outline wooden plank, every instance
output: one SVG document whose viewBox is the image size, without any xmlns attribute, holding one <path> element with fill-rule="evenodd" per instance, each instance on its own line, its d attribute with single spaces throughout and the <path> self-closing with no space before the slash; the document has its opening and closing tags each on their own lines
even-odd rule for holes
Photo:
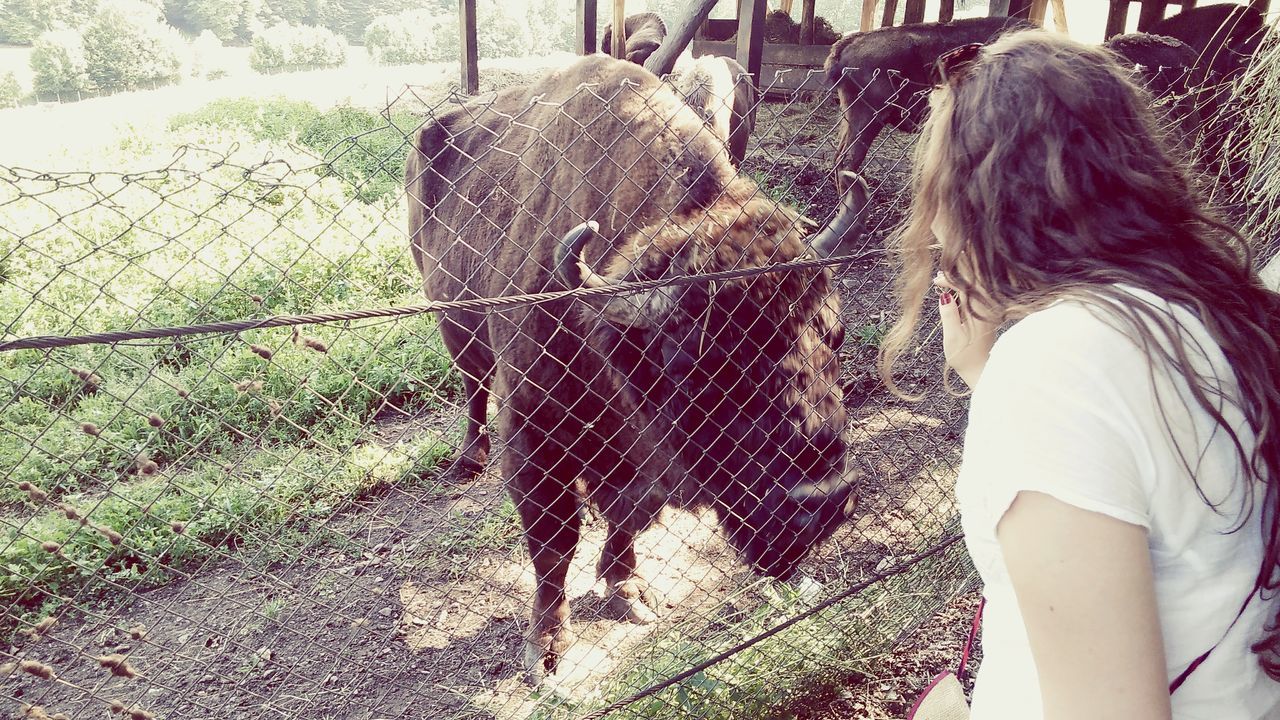
<svg viewBox="0 0 1280 720">
<path fill-rule="evenodd" d="M 625 28 L 625 0 L 614 0 L 613 4 L 612 35 L 611 43 L 612 57 L 620 59 L 625 59 L 626 55 Z"/>
<path fill-rule="evenodd" d="M 1051 4 L 1053 11 L 1055 30 L 1060 33 L 1066 34 L 1069 33 L 1064 0 L 1051 0 Z"/>
<path fill-rule="evenodd" d="M 893 27 L 896 18 L 897 0 L 885 0 L 884 12 L 882 18 L 881 27 Z"/>
<path fill-rule="evenodd" d="M 799 45 L 810 45 L 813 43 L 815 19 L 815 10 L 816 0 L 802 0 L 802 11 L 800 24 Z"/>
<path fill-rule="evenodd" d="M 906 0 L 905 4 L 904 19 L 904 24 L 918 24 L 924 22 L 925 8 L 925 0 Z"/>
<path fill-rule="evenodd" d="M 941 0 L 939 12 L 939 22 L 944 23 L 951 22 L 954 18 L 954 8 L 955 0 Z"/>
<path fill-rule="evenodd" d="M 759 88 L 763 43 L 766 0 L 738 0 L 738 31 L 736 45 L 736 60 L 752 77 L 755 84 Z"/>
<path fill-rule="evenodd" d="M 1048 0 L 1031 0 L 1028 13 L 1028 19 L 1033 23 L 1043 28 L 1046 15 L 1047 5 Z"/>
<path fill-rule="evenodd" d="M 876 5 L 876 0 L 863 0 L 862 7 L 860 27 L 860 32 L 865 32 L 869 31 L 873 28 Z"/>
<path fill-rule="evenodd" d="M 1167 4 L 1167 0 L 1141 0 L 1141 6 L 1138 23 L 1138 32 L 1146 32 L 1155 24 L 1164 18 Z"/>
<path fill-rule="evenodd" d="M 822 67 L 830 51 L 830 45 L 819 45 L 803 46 L 792 44 L 767 44 L 762 49 L 761 64 L 781 65 L 801 67 Z M 736 58 L 737 54 L 736 41 L 717 41 L 695 40 L 693 46 L 693 55 L 698 56 L 708 54 Z"/>
<path fill-rule="evenodd" d="M 1129 0 L 1112 0 L 1110 9 L 1104 34 L 1104 41 L 1125 32 L 1129 7 Z"/>
<path fill-rule="evenodd" d="M 478 56 L 476 10 L 476 0 L 459 0 L 461 60 L 461 88 L 464 93 L 474 95 L 478 93 Z"/>
<path fill-rule="evenodd" d="M 597 49 L 597 0 L 577 0 L 576 52 L 581 55 L 589 55 L 595 53 Z"/>
<path fill-rule="evenodd" d="M 696 34 L 708 24 L 707 19 L 716 4 L 716 0 L 699 0 L 699 2 L 686 4 L 685 14 L 669 25 L 669 31 L 659 47 L 645 62 L 645 68 L 656 75 L 663 76 L 671 72 L 678 58 Z"/>
</svg>

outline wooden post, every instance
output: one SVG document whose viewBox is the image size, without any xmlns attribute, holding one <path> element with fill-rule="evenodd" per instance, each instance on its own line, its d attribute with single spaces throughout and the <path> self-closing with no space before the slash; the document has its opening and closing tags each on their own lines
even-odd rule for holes
<svg viewBox="0 0 1280 720">
<path fill-rule="evenodd" d="M 875 11 L 876 9 L 876 0 L 863 0 L 860 27 L 860 32 L 866 32 L 873 29 Z"/>
<path fill-rule="evenodd" d="M 882 18 L 881 27 L 893 27 L 896 18 L 897 0 L 885 0 L 884 12 Z"/>
<path fill-rule="evenodd" d="M 1065 34 L 1069 33 L 1064 0 L 1051 0 L 1051 5 L 1053 9 L 1054 22 L 1056 31 Z"/>
<path fill-rule="evenodd" d="M 1139 16 L 1138 27 L 1138 32 L 1147 32 L 1151 26 L 1157 23 L 1164 18 L 1167 3 L 1166 0 L 1141 0 L 1141 7 Z"/>
<path fill-rule="evenodd" d="M 625 40 L 625 0 L 614 0 L 613 5 L 612 37 L 611 41 L 612 57 L 620 59 L 625 59 L 626 55 Z"/>
<path fill-rule="evenodd" d="M 1009 14 L 1010 4 L 1010 0 L 990 0 L 988 17 L 1007 17 Z"/>
<path fill-rule="evenodd" d="M 461 61 L 461 87 L 464 93 L 474 95 L 478 93 L 478 58 L 476 8 L 476 0 L 459 0 L 460 19 Z"/>
<path fill-rule="evenodd" d="M 816 0 L 802 0 L 802 6 L 800 26 L 799 41 L 799 45 L 809 45 L 813 44 L 815 19 L 815 8 Z"/>
<path fill-rule="evenodd" d="M 1104 34 L 1104 41 L 1125 32 L 1129 7 L 1129 0 L 1112 0 L 1108 16 L 1106 27 Z"/>
<path fill-rule="evenodd" d="M 766 0 L 738 0 L 738 30 L 736 42 L 736 60 L 752 77 L 752 81 L 756 88 L 760 88 L 761 78 L 763 38 Z"/>
<path fill-rule="evenodd" d="M 780 7 L 781 11 L 785 13 L 789 16 L 792 14 L 793 4 L 793 0 L 780 0 Z"/>
<path fill-rule="evenodd" d="M 685 14 L 669 26 L 669 32 L 658 48 L 645 63 L 645 68 L 660 77 L 671 72 L 677 59 L 706 21 L 716 4 L 717 0 L 700 0 L 696 3 L 689 3 Z"/>
<path fill-rule="evenodd" d="M 1031 0 L 1028 12 L 1028 19 L 1036 25 L 1043 27 L 1046 15 L 1047 5 L 1048 0 Z"/>
<path fill-rule="evenodd" d="M 941 0 L 939 12 L 939 23 L 950 23 L 954 18 L 954 4 L 955 0 Z"/>
<path fill-rule="evenodd" d="M 576 52 L 581 55 L 589 55 L 595 53 L 597 49 L 597 0 L 577 0 Z"/>
<path fill-rule="evenodd" d="M 1008 16 L 1018 18 L 1025 20 L 1030 20 L 1030 13 L 1033 0 L 1011 0 L 1008 4 Z"/>
<path fill-rule="evenodd" d="M 904 24 L 918 24 L 924 22 L 925 8 L 925 0 L 906 0 L 905 5 L 904 20 Z"/>
</svg>

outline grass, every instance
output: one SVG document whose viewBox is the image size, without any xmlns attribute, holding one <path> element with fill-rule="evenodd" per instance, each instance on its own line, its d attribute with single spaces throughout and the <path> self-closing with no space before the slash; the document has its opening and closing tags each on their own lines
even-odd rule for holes
<svg viewBox="0 0 1280 720">
<path fill-rule="evenodd" d="M 907 571 L 814 614 L 736 654 L 617 712 L 616 717 L 665 717 L 715 720 L 748 717 L 779 717 L 778 710 L 829 691 L 852 672 L 865 672 L 900 634 L 925 617 L 940 599 L 949 598 L 969 584 L 973 570 L 962 547 L 957 543 L 940 556 L 926 560 Z M 642 648 L 627 654 L 631 661 L 617 671 L 588 699 L 576 701 L 550 694 L 534 695 L 541 703 L 533 717 L 545 720 L 576 717 L 661 683 L 812 608 L 821 598 L 790 584 L 762 580 L 725 598 L 712 612 L 696 615 L 656 636 Z"/>
<path fill-rule="evenodd" d="M 325 541 L 317 527 L 361 497 L 391 485 L 423 488 L 452 449 L 449 439 L 432 432 L 385 448 L 366 437 L 380 412 L 426 413 L 454 393 L 457 382 L 432 316 L 424 316 L 288 329 L 0 354 L 0 577 L 0 605 L 10 608 L 3 627 L 42 613 L 68 597 L 76 601 L 163 584 L 236 547 L 255 547 L 257 556 L 288 556 Z M 231 127 L 178 124 L 168 144 L 199 138 L 222 152 L 181 155 L 162 172 L 38 177 L 0 175 L 0 311 L 5 338 L 72 334 L 416 303 L 421 295 L 393 189 L 369 165 L 316 164 L 316 157 L 287 143 L 308 131 L 320 142 L 356 133 L 369 118 L 344 112 L 336 122 L 297 103 L 260 108 L 261 123 Z M 163 138 L 131 138 L 102 169 L 138 167 L 167 145 Z M 354 141 L 378 157 L 394 155 L 376 130 Z"/>
</svg>

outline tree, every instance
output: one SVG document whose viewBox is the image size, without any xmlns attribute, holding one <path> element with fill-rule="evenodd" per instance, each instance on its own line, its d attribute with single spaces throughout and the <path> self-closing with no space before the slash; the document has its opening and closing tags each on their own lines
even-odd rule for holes
<svg viewBox="0 0 1280 720">
<path fill-rule="evenodd" d="M 43 33 L 34 42 L 29 62 L 34 74 L 33 85 L 36 92 L 76 92 L 88 88 L 88 67 L 83 40 L 79 32 L 72 30 L 56 30 Z"/>
<path fill-rule="evenodd" d="M 436 55 L 436 41 L 443 23 L 451 19 L 423 10 L 411 10 L 391 15 L 380 16 L 370 23 L 364 34 L 364 43 L 373 61 L 383 64 L 398 64 L 423 63 L 438 59 Z"/>
<path fill-rule="evenodd" d="M 509 14 L 503 4 L 495 0 L 477 0 L 477 46 L 479 56 L 485 58 L 496 58 L 524 56 L 530 54 L 532 41 L 525 18 L 516 18 Z M 457 25 L 457 16 L 455 12 L 453 24 Z"/>
<path fill-rule="evenodd" d="M 11 70 L 0 76 L 0 108 L 8 108 L 17 106 L 25 95 L 23 88 L 16 76 Z"/>
<path fill-rule="evenodd" d="M 250 67 L 259 72 L 283 71 L 321 67 L 332 67 L 342 65 L 346 60 L 346 46 L 343 40 L 327 29 L 313 26 L 296 26 L 281 24 L 262 31 L 254 36 L 250 56 Z"/>
<path fill-rule="evenodd" d="M 135 87 L 143 83 L 165 83 L 177 80 L 181 72 L 181 57 L 185 47 L 176 30 L 164 23 L 161 14 L 155 6 L 142 0 L 106 0 L 83 31 L 84 47 L 90 81 L 95 87 L 106 90 Z"/>
<path fill-rule="evenodd" d="M 251 29 L 261 3 L 254 0 L 166 0 L 163 7 L 165 17 L 170 24 L 183 31 L 195 35 L 207 30 L 213 32 L 222 42 L 248 42 L 252 36 Z"/>
<path fill-rule="evenodd" d="M 36 38 L 45 32 L 66 27 L 76 27 L 93 14 L 97 5 L 97 0 L 0 0 L 0 42 L 15 44 L 32 44 Z"/>
</svg>

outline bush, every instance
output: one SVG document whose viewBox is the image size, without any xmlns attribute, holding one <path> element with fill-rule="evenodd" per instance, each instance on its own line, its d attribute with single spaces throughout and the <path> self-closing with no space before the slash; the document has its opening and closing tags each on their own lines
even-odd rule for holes
<svg viewBox="0 0 1280 720">
<path fill-rule="evenodd" d="M 57 30 L 44 33 L 34 43 L 29 62 L 34 74 L 33 86 L 37 92 L 76 92 L 88 88 L 88 67 L 83 40 L 80 34 L 73 30 Z"/>
<path fill-rule="evenodd" d="M 403 187 L 405 161 L 409 145 L 407 138 L 419 124 L 418 118 L 404 113 L 395 113 L 390 120 L 365 110 L 349 107 L 338 107 L 320 115 L 300 132 L 298 138 L 300 143 L 325 158 L 327 169 L 351 185 L 360 199 L 370 203 L 398 195 Z"/>
<path fill-rule="evenodd" d="M 503 4 L 495 0 L 480 0 L 477 4 L 477 43 L 479 56 L 485 58 L 519 57 L 532 54 L 532 39 L 526 18 L 518 18 L 511 15 Z M 458 22 L 452 23 L 456 35 Z M 454 57 L 458 56 L 455 49 Z"/>
<path fill-rule="evenodd" d="M 0 108 L 7 108 L 16 107 L 21 101 L 26 94 L 21 84 L 13 72 L 9 71 L 0 76 Z"/>
<path fill-rule="evenodd" d="M 184 45 L 176 30 L 164 23 L 158 11 L 153 5 L 137 0 L 112 0 L 102 6 L 85 28 L 83 34 L 89 79 L 94 87 L 103 90 L 127 89 L 146 84 L 164 84 L 176 81 L 180 77 Z"/>
<path fill-rule="evenodd" d="M 165 0 L 164 13 L 168 22 L 178 29 L 193 35 L 210 32 L 223 42 L 248 42 L 252 36 L 252 29 L 260 4 L 255 0 Z"/>
<path fill-rule="evenodd" d="M 346 46 L 342 39 L 329 30 L 321 27 L 307 26 L 278 25 L 253 36 L 250 64 L 253 69 L 261 73 L 341 66 L 346 60 Z"/>
<path fill-rule="evenodd" d="M 437 48 L 442 44 L 439 40 L 444 39 L 448 45 L 448 32 L 443 26 L 450 23 L 457 23 L 455 19 L 421 10 L 413 10 L 393 15 L 381 16 L 371 22 L 364 34 L 364 44 L 374 62 L 390 65 L 431 62 L 444 59 Z M 453 45 L 457 46 L 457 28 L 453 32 Z"/>
<path fill-rule="evenodd" d="M 243 98 L 217 100 L 193 112 L 176 115 L 169 122 L 170 129 L 175 131 L 195 127 L 209 127 L 246 132 L 256 139 L 277 142 L 295 141 L 298 133 L 320 118 L 320 111 L 311 103 L 280 98 L 265 100 Z"/>
</svg>

